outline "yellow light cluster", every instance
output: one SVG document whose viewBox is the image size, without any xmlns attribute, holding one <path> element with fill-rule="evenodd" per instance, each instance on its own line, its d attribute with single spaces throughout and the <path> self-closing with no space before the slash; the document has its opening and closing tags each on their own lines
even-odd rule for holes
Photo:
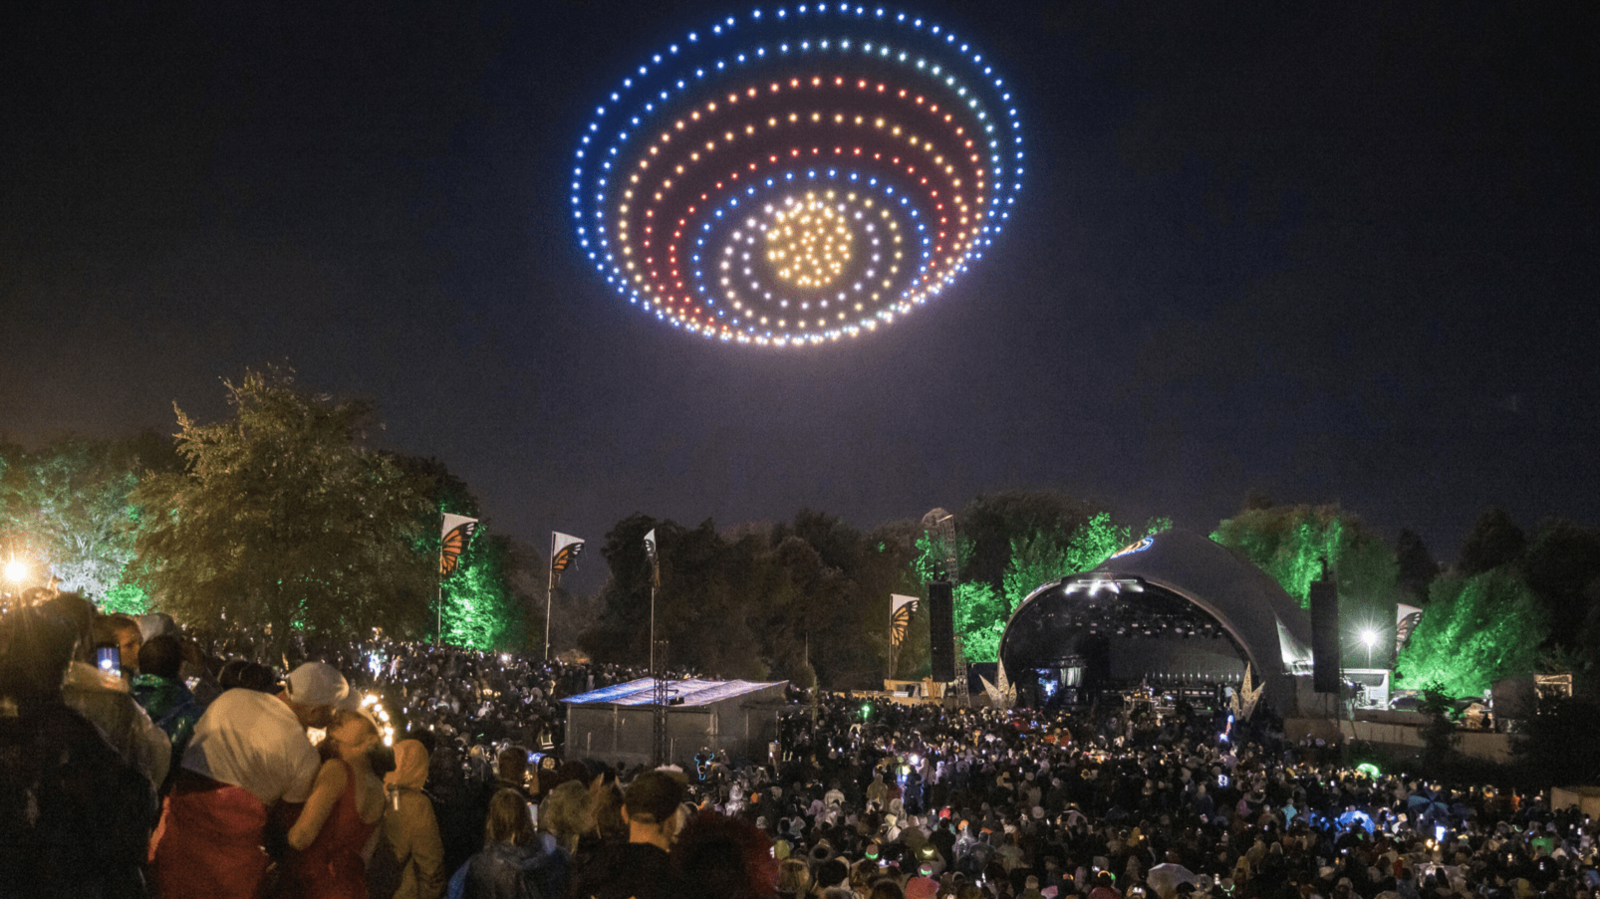
<svg viewBox="0 0 1600 899">
<path fill-rule="evenodd" d="M 382 740 L 385 746 L 393 747 L 395 732 L 389 715 L 380 702 L 378 694 L 365 694 L 361 701 L 361 708 L 377 719 Z"/>
<path fill-rule="evenodd" d="M 805 200 L 793 203 L 775 214 L 773 225 L 766 231 L 767 259 L 780 279 L 804 288 L 824 288 L 839 276 L 850 259 L 854 236 L 848 222 L 833 206 L 808 194 Z"/>
</svg>

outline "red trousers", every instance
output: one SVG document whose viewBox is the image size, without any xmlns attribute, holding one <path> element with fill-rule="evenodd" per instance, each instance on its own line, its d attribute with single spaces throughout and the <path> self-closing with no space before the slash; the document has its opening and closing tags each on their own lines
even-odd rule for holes
<svg viewBox="0 0 1600 899">
<path fill-rule="evenodd" d="M 151 870 L 159 895 L 166 899 L 258 899 L 270 861 L 262 845 L 269 810 L 257 797 L 242 788 L 214 781 L 192 772 L 182 771 L 163 805 L 162 821 L 152 839 Z"/>
</svg>

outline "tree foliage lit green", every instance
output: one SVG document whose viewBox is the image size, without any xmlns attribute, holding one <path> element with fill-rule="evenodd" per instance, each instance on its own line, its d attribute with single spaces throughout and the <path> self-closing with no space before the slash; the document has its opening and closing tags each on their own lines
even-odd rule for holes
<svg viewBox="0 0 1600 899">
<path fill-rule="evenodd" d="M 523 642 L 523 621 L 526 610 L 512 589 L 506 573 L 508 550 L 507 542 L 488 533 L 481 526 L 474 535 L 454 572 L 442 581 L 441 640 L 446 644 L 484 650 L 514 648 Z"/>
<path fill-rule="evenodd" d="M 1233 518 L 1222 521 L 1210 539 L 1236 550 L 1274 578 L 1304 608 L 1309 606 L 1309 585 L 1322 575 L 1324 560 L 1331 564 L 1338 558 L 1344 527 L 1341 510 L 1336 507 L 1298 505 L 1244 510 Z"/>
<path fill-rule="evenodd" d="M 1328 561 L 1329 575 L 1337 581 L 1345 660 L 1350 667 L 1364 667 L 1370 654 L 1359 635 L 1370 631 L 1379 637 L 1370 652 L 1371 667 L 1386 667 L 1393 652 L 1395 608 L 1400 596 L 1399 571 L 1394 551 L 1356 516 L 1336 506 L 1287 505 L 1247 509 L 1220 524 L 1210 538 L 1235 550 L 1275 579 L 1304 608 L 1309 606 L 1309 586 L 1323 574 L 1323 560 Z"/>
<path fill-rule="evenodd" d="M 131 582 L 124 582 L 109 590 L 100 604 L 101 609 L 106 613 L 116 613 L 135 616 L 145 614 L 150 611 L 149 597 L 141 587 Z"/>
<path fill-rule="evenodd" d="M 955 585 L 954 598 L 953 629 L 960 639 L 963 653 L 970 662 L 994 662 L 998 657 L 998 650 L 1006 625 L 1015 606 L 1007 602 L 1004 595 L 989 584 L 978 582 L 967 582 Z"/>
<path fill-rule="evenodd" d="M 1040 530 L 1014 537 L 1002 582 L 1002 590 L 1012 611 L 1039 586 L 1068 575 L 1092 570 L 1133 540 L 1130 526 L 1114 524 L 1109 513 L 1101 511 L 1095 514 L 1068 532 Z M 1148 523 L 1143 537 L 1171 527 L 1170 520 L 1158 519 Z"/>
<path fill-rule="evenodd" d="M 1058 498 L 1048 502 L 1023 500 L 1019 494 L 1009 494 L 1005 508 L 1028 510 L 1032 517 L 1016 516 L 1032 522 L 1031 529 L 1010 537 L 1008 551 L 997 584 L 966 576 L 979 541 L 958 531 L 957 550 L 963 579 L 955 585 L 953 627 L 969 662 L 996 662 L 1000 641 L 1011 615 L 1026 597 L 1042 585 L 1071 574 L 1091 570 L 1131 541 L 1131 528 L 1115 524 L 1106 511 L 1081 516 L 1081 507 Z M 916 553 L 911 567 L 925 584 L 942 570 L 946 551 L 943 540 L 924 533 L 915 540 Z M 1151 521 L 1145 533 L 1153 533 L 1171 526 L 1168 520 Z M 1051 509 L 1071 511 L 1051 519 L 1046 513 Z M 997 521 L 1005 518 L 991 509 L 987 515 Z"/>
<path fill-rule="evenodd" d="M 178 409 L 177 449 L 188 467 L 181 473 L 155 475 L 140 482 L 132 497 L 142 511 L 133 567 L 158 608 L 188 622 L 270 629 L 275 645 L 282 647 L 297 626 L 350 634 L 379 626 L 394 634 L 430 611 L 433 588 L 432 557 L 414 551 L 428 505 L 423 485 L 388 458 L 362 446 L 361 439 L 373 416 L 366 405 L 311 395 L 296 388 L 288 372 L 248 373 L 239 383 L 226 385 L 233 416 L 211 424 L 200 424 Z"/>
<path fill-rule="evenodd" d="M 118 610 L 134 609 L 133 594 L 124 584 L 127 565 L 133 554 L 134 510 L 128 499 L 144 470 L 154 467 L 170 468 L 171 448 L 151 433 L 126 440 L 104 440 L 70 436 L 29 452 L 15 446 L 0 447 L 0 546 L 31 561 L 42 579 L 48 574 L 60 579 L 62 587 L 103 603 L 115 595 Z"/>
<path fill-rule="evenodd" d="M 1477 696 L 1499 678 L 1534 673 L 1538 663 L 1540 645 L 1548 635 L 1548 615 L 1514 567 L 1504 566 L 1476 575 L 1451 574 L 1435 579 L 1423 617 L 1397 661 L 1399 686 L 1408 689 L 1434 689 L 1452 697 Z"/>
</svg>

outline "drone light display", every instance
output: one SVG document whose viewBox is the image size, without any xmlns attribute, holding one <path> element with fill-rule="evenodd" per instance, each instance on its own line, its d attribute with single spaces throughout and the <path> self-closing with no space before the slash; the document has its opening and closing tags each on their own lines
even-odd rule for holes
<svg viewBox="0 0 1600 899">
<path fill-rule="evenodd" d="M 812 345 L 873 332 L 948 289 L 999 232 L 1020 189 L 1023 170 L 1022 136 L 1010 89 L 986 56 L 957 35 L 915 15 L 873 6 L 829 2 L 758 9 L 711 23 L 652 54 L 621 79 L 584 129 L 571 176 L 572 215 L 580 245 L 615 292 L 664 322 L 716 340 L 768 346 Z"/>
</svg>

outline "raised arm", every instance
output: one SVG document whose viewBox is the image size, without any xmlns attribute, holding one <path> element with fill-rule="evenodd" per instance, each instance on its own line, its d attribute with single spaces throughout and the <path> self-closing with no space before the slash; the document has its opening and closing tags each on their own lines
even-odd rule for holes
<svg viewBox="0 0 1600 899">
<path fill-rule="evenodd" d="M 288 841 L 294 850 L 303 850 L 312 844 L 326 822 L 346 785 L 347 775 L 344 765 L 335 759 L 323 763 L 319 770 L 310 795 L 294 825 L 289 830 Z"/>
</svg>

